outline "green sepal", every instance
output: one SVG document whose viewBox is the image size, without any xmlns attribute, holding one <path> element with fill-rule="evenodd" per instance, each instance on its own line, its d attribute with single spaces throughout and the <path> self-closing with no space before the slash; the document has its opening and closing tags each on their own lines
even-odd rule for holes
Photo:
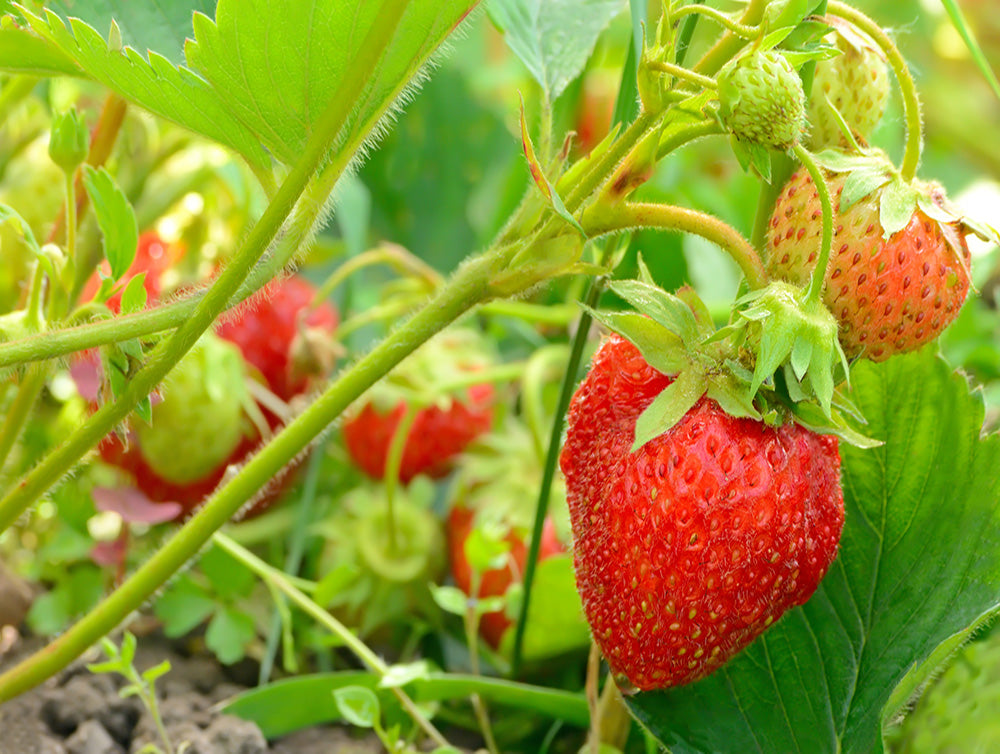
<svg viewBox="0 0 1000 754">
<path fill-rule="evenodd" d="M 613 281 L 608 287 L 615 293 L 624 299 L 638 311 L 647 315 L 680 338 L 683 344 L 692 348 L 701 338 L 699 323 L 691 309 L 682 299 L 670 294 L 655 286 L 631 280 Z"/>
<path fill-rule="evenodd" d="M 918 192 L 915 188 L 900 177 L 895 176 L 879 194 L 879 217 L 883 230 L 883 238 L 887 240 L 895 233 L 906 227 L 909 223 L 917 207 Z"/>
<path fill-rule="evenodd" d="M 621 312 L 611 312 L 595 310 L 585 306 L 583 307 L 599 322 L 635 345 L 645 360 L 654 368 L 666 374 L 676 374 L 690 365 L 690 355 L 682 340 L 660 323 L 640 313 L 627 311 Z"/>
<path fill-rule="evenodd" d="M 567 210 L 558 193 L 544 172 L 535 152 L 526 123 L 523 100 L 521 106 L 520 122 L 523 150 L 528 163 L 531 175 L 535 183 L 555 213 L 578 231 L 583 238 L 587 237 L 586 232 L 572 214 Z"/>
<path fill-rule="evenodd" d="M 687 369 L 680 372 L 674 381 L 661 392 L 638 417 L 635 428 L 635 436 L 631 451 L 635 452 L 649 441 L 669 430 L 688 412 L 707 391 L 709 385 L 707 375 L 696 369 Z"/>
<path fill-rule="evenodd" d="M 743 375 L 735 373 L 731 375 L 715 375 L 709 384 L 707 396 L 716 401 L 727 414 L 739 418 L 761 419 L 762 415 L 754 405 L 753 400 L 747 386 L 748 382 Z"/>
<path fill-rule="evenodd" d="M 870 194 L 888 183 L 893 177 L 884 170 L 874 165 L 859 168 L 850 172 L 845 179 L 839 202 L 839 211 L 844 212 Z"/>
<path fill-rule="evenodd" d="M 763 145 L 742 140 L 731 134 L 730 141 L 735 156 L 744 172 L 748 172 L 752 170 L 763 180 L 767 183 L 771 183 L 772 178 L 771 159 L 769 150 Z"/>
<path fill-rule="evenodd" d="M 847 423 L 839 412 L 834 412 L 827 416 L 817 404 L 810 402 L 800 402 L 788 407 L 794 421 L 809 430 L 821 434 L 835 435 L 849 444 L 862 449 L 868 449 L 881 446 L 883 442 L 866 436 L 853 428 Z"/>
</svg>

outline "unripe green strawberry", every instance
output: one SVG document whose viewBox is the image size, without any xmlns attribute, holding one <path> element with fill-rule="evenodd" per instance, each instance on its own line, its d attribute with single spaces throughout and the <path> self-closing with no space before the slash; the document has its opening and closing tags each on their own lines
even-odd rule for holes
<svg viewBox="0 0 1000 754">
<path fill-rule="evenodd" d="M 887 66 L 879 49 L 867 39 L 850 27 L 845 28 L 837 27 L 829 39 L 843 54 L 831 59 L 817 61 L 807 112 L 810 131 L 807 143 L 810 150 L 819 151 L 827 147 L 845 145 L 847 141 L 830 106 L 835 107 L 856 137 L 867 140 L 882 118 L 888 100 L 890 85 Z"/>
<path fill-rule="evenodd" d="M 716 401 L 704 395 L 668 430 L 633 450 L 638 418 L 675 380 L 651 367 L 633 344 L 614 335 L 598 351 L 571 404 L 560 465 L 566 478 L 577 582 L 593 634 L 613 672 L 641 691 L 690 683 L 713 672 L 751 642 L 787 610 L 809 599 L 836 555 L 844 517 L 837 438 L 818 435 L 792 422 L 775 429 L 758 420 L 727 415 Z"/>
<path fill-rule="evenodd" d="M 886 240 L 880 215 L 884 187 L 874 190 L 842 211 L 838 211 L 848 174 L 838 173 L 825 176 L 835 207 L 833 247 L 825 278 L 824 301 L 840 322 L 840 343 L 848 357 L 862 356 L 879 362 L 894 354 L 913 350 L 935 339 L 957 315 L 969 290 L 969 252 L 961 227 L 929 217 L 923 210 L 915 208 L 905 225 Z M 768 241 L 768 270 L 771 275 L 801 286 L 808 282 L 818 254 L 821 231 L 821 205 L 814 183 L 804 168 L 794 174 L 779 196 L 770 222 Z"/>
<path fill-rule="evenodd" d="M 171 483 L 184 484 L 196 481 L 210 474 L 226 461 L 244 438 L 243 408 L 248 399 L 245 384 L 245 366 L 238 348 L 210 333 L 205 335 L 168 375 L 161 389 L 162 399 L 152 407 L 152 425 L 138 424 L 136 431 L 141 456 L 154 472 Z"/>
<path fill-rule="evenodd" d="M 983 640 L 970 643 L 956 655 L 942 675 L 928 687 L 894 736 L 896 743 L 889 749 L 895 754 L 967 754 L 1000 750 L 1000 636 L 994 635 Z"/>
<path fill-rule="evenodd" d="M 718 75 L 718 90 L 720 102 L 720 114 L 724 124 L 737 139 L 751 144 L 782 150 L 788 149 L 798 142 L 805 128 L 805 97 L 799 76 L 783 55 L 775 50 L 753 52 L 729 62 Z"/>
</svg>

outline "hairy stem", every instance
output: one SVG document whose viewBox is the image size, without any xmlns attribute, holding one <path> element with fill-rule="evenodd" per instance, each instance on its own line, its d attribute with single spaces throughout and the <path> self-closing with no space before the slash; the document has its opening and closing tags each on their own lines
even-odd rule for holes
<svg viewBox="0 0 1000 754">
<path fill-rule="evenodd" d="M 902 96 L 906 122 L 907 136 L 903 161 L 901 167 L 901 175 L 904 181 L 912 181 L 919 165 L 922 147 L 922 117 L 921 104 L 913 77 L 901 53 L 889 35 L 873 20 L 858 10 L 837 0 L 829 0 L 827 10 L 829 14 L 849 21 L 870 37 L 882 49 L 897 79 Z"/>
<path fill-rule="evenodd" d="M 406 446 L 414 423 L 418 414 L 418 409 L 413 405 L 408 405 L 393 434 L 387 453 L 384 472 L 387 515 L 388 554 L 395 556 L 398 551 L 398 537 L 395 513 L 395 494 L 399 484 L 399 477 Z"/>
<path fill-rule="evenodd" d="M 199 302 L 190 316 L 174 333 L 151 352 L 145 366 L 132 376 L 117 400 L 102 407 L 23 479 L 17 488 L 0 500 L 0 531 L 5 530 L 33 502 L 56 482 L 64 477 L 83 456 L 129 414 L 142 399 L 148 395 L 220 314 L 278 233 L 313 176 L 326 158 L 330 147 L 348 117 L 351 106 L 364 83 L 358 78 L 348 78 L 322 114 L 300 160 L 289 174 L 234 258 Z M 375 62 L 390 39 L 409 0 L 384 0 L 383 9 L 392 23 L 374 25 L 361 49 Z"/>
<path fill-rule="evenodd" d="M 673 64 L 665 61 L 658 61 L 654 60 L 647 63 L 649 69 L 666 74 L 693 84 L 700 87 L 713 90 L 717 88 L 717 82 L 712 78 L 695 72 L 682 66 Z M 699 6 L 687 6 L 690 7 L 701 7 Z"/>
<path fill-rule="evenodd" d="M 584 213 L 582 223 L 590 235 L 597 236 L 619 231 L 642 228 L 682 231 L 698 235 L 716 244 L 730 255 L 739 266 L 752 290 L 763 288 L 768 281 L 762 262 L 757 252 L 738 231 L 714 216 L 697 211 L 674 206 L 648 203 L 625 203 L 611 206 L 594 206 Z"/>
<path fill-rule="evenodd" d="M 825 281 L 825 276 L 831 251 L 833 232 L 832 202 L 829 190 L 822 172 L 811 154 L 802 145 L 797 145 L 794 149 L 795 154 L 809 173 L 816 187 L 821 204 L 822 212 L 822 232 L 820 248 L 814 269 L 813 269 L 807 294 L 807 302 L 816 303 L 820 301 Z"/>
<path fill-rule="evenodd" d="M 728 30 L 703 57 L 694 67 L 695 71 L 707 75 L 713 75 L 746 44 L 746 39 Z M 763 18 L 764 12 L 768 4 L 768 0 L 750 0 L 739 23 L 746 27 L 753 27 L 760 23 Z"/>
<path fill-rule="evenodd" d="M 43 362 L 29 366 L 19 384 L 13 401 L 6 413 L 0 433 L 0 471 L 4 469 L 11 451 L 15 446 L 41 392 L 44 387 L 49 371 L 48 365 Z"/>
<path fill-rule="evenodd" d="M 497 254 L 479 258 L 462 267 L 448 286 L 433 300 L 404 325 L 348 370 L 307 409 L 268 443 L 232 478 L 212 495 L 203 508 L 113 593 L 76 624 L 42 650 L 0 676 L 0 703 L 32 688 L 63 668 L 135 610 L 201 549 L 216 531 L 259 490 L 280 474 L 290 459 L 307 448 L 355 399 L 420 345 L 478 303 L 490 297 L 488 281 L 505 268 L 509 260 L 508 254 Z"/>
<path fill-rule="evenodd" d="M 678 19 L 691 14 L 700 14 L 713 20 L 738 37 L 748 40 L 753 40 L 759 35 L 760 29 L 755 26 L 748 25 L 735 21 L 717 9 L 700 4 L 693 4 L 681 7 L 671 13 L 671 19 Z"/>
</svg>

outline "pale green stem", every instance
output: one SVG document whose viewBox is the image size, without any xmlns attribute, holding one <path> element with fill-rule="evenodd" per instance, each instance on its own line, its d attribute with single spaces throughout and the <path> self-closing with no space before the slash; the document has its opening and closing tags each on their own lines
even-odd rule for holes
<svg viewBox="0 0 1000 754">
<path fill-rule="evenodd" d="M 17 392 L 4 418 L 2 428 L 0 432 L 0 471 L 6 466 L 10 453 L 15 446 L 40 394 L 44 388 L 49 371 L 48 363 L 36 363 L 28 367 L 18 386 Z"/>
<path fill-rule="evenodd" d="M 646 203 L 626 203 L 612 206 L 594 206 L 585 212 L 581 221 L 585 229 L 593 237 L 620 231 L 644 228 L 681 231 L 700 236 L 716 244 L 730 255 L 742 270 L 749 286 L 753 290 L 766 287 L 768 279 L 759 255 L 739 232 L 721 220 L 709 214 L 675 206 Z"/>
<path fill-rule="evenodd" d="M 822 172 L 812 155 L 802 145 L 796 145 L 793 152 L 809 173 L 816 187 L 821 204 L 822 212 L 822 231 L 821 242 L 815 266 L 812 273 L 806 300 L 811 303 L 817 303 L 821 300 L 825 280 L 825 276 L 831 251 L 833 233 L 832 202 L 829 190 Z"/>
<path fill-rule="evenodd" d="M 395 494 L 400 480 L 399 475 L 405 450 L 410 433 L 418 414 L 418 408 L 414 405 L 408 405 L 395 430 L 387 452 L 384 472 L 387 518 L 388 552 L 393 557 L 398 551 L 398 538 L 395 513 Z"/>
<path fill-rule="evenodd" d="M 761 30 L 756 26 L 748 25 L 735 21 L 728 16 L 714 8 L 698 4 L 693 4 L 679 8 L 671 13 L 671 20 L 679 19 L 690 14 L 699 14 L 712 19 L 737 36 L 749 40 L 753 40 L 759 36 Z"/>
<path fill-rule="evenodd" d="M 214 543 L 240 562 L 262 579 L 283 593 L 296 605 L 339 639 L 349 649 L 375 674 L 383 678 L 388 671 L 388 666 L 351 631 L 327 611 L 296 588 L 282 571 L 271 566 L 219 531 L 213 535 Z M 391 690 L 411 717 L 437 745 L 446 747 L 451 745 L 419 709 L 403 689 L 396 687 Z"/>
<path fill-rule="evenodd" d="M 76 259 L 77 212 L 76 207 L 75 171 L 65 174 L 66 216 L 66 255 L 72 264 Z"/>
<path fill-rule="evenodd" d="M 694 67 L 695 71 L 708 75 L 713 75 L 740 50 L 746 45 L 746 40 L 730 31 L 726 32 L 702 58 Z M 755 26 L 761 22 L 769 0 L 750 0 L 741 19 L 740 24 L 749 27 Z"/>
<path fill-rule="evenodd" d="M 920 161 L 922 146 L 922 120 L 921 105 L 917 89 L 911 73 L 901 53 L 889 35 L 873 20 L 858 10 L 835 0 L 830 0 L 827 10 L 829 14 L 849 21 L 870 37 L 882 49 L 896 77 L 901 91 L 906 121 L 907 137 L 903 161 L 900 169 L 903 180 L 908 182 L 914 179 Z"/>
<path fill-rule="evenodd" d="M 650 70 L 660 72 L 685 81 L 705 89 L 713 90 L 717 89 L 717 82 L 712 78 L 695 72 L 682 66 L 677 65 L 664 61 L 653 60 L 646 63 Z M 686 6 L 689 7 L 703 7 L 701 6 Z"/>
<path fill-rule="evenodd" d="M 316 292 L 313 301 L 313 307 L 329 298 L 336 289 L 352 275 L 365 268 L 380 264 L 386 264 L 399 274 L 412 277 L 425 283 L 432 292 L 443 283 L 442 275 L 420 259 L 403 248 L 392 244 L 385 244 L 364 252 L 344 262 L 326 279 Z"/>
<path fill-rule="evenodd" d="M 508 267 L 510 252 L 477 258 L 461 268 L 448 286 L 431 302 L 375 349 L 351 367 L 307 409 L 260 450 L 241 470 L 213 495 L 199 511 L 113 593 L 77 623 L 42 650 L 0 676 L 0 704 L 37 685 L 67 665 L 135 610 L 201 549 L 213 534 L 262 487 L 279 475 L 290 459 L 299 454 L 366 390 L 424 342 L 489 295 L 488 281 Z"/>
<path fill-rule="evenodd" d="M 524 418 L 531 434 L 535 450 L 540 463 L 544 463 L 548 437 L 546 431 L 546 411 L 543 390 L 555 366 L 563 367 L 568 357 L 568 350 L 565 344 L 551 344 L 536 351 L 528 361 L 524 370 L 521 391 L 521 399 Z"/>
<path fill-rule="evenodd" d="M 199 302 L 190 316 L 174 333 L 151 352 L 144 367 L 133 376 L 117 400 L 102 407 L 26 476 L 17 487 L 0 501 L 0 531 L 5 530 L 35 500 L 70 471 L 86 452 L 124 420 L 140 401 L 148 395 L 221 313 L 275 237 L 314 175 L 327 157 L 330 146 L 349 115 L 351 106 L 364 83 L 359 77 L 347 77 L 318 121 L 300 160 L 291 171 L 234 258 Z M 359 70 L 365 70 L 374 65 L 392 35 L 409 0 L 384 0 L 382 11 L 390 22 L 374 25 L 361 49 L 361 55 L 372 59 L 358 61 Z"/>
<path fill-rule="evenodd" d="M 498 300 L 484 305 L 479 310 L 480 314 L 512 318 L 536 324 L 557 327 L 566 327 L 576 318 L 578 311 L 575 306 L 555 304 L 548 305 L 542 304 L 534 304 L 522 301 Z"/>
<path fill-rule="evenodd" d="M 335 334 L 337 339 L 342 342 L 359 329 L 371 324 L 382 321 L 395 320 L 411 311 L 428 298 L 424 295 L 415 295 L 396 298 L 381 305 L 373 307 L 353 316 L 338 326 Z"/>
</svg>

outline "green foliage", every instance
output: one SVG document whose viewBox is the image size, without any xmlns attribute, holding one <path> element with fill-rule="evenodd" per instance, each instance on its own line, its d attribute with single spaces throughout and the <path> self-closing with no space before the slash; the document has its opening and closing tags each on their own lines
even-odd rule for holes
<svg viewBox="0 0 1000 754">
<path fill-rule="evenodd" d="M 495 23 L 505 35 L 510 48 L 523 61 L 550 101 L 554 101 L 583 69 L 601 33 L 607 25 L 622 9 L 622 3 L 617 0 L 489 0 L 487 7 Z"/>
<path fill-rule="evenodd" d="M 868 752 L 880 745 L 882 724 L 895 710 L 885 708 L 893 688 L 942 642 L 978 621 L 1000 603 L 1000 562 L 997 558 L 1000 523 L 998 514 L 1000 449 L 996 436 L 980 438 L 984 410 L 963 379 L 927 350 L 880 364 L 860 363 L 853 372 L 854 398 L 869 421 L 865 431 L 886 444 L 868 451 L 842 445 L 846 522 L 839 557 L 810 603 L 792 612 L 725 668 L 693 686 L 632 697 L 628 702 L 639 717 L 674 753 L 794 750 L 817 752 Z"/>
<path fill-rule="evenodd" d="M 130 203 L 113 178 L 104 168 L 96 169 L 86 166 L 84 173 L 84 185 L 91 200 L 97 221 L 103 236 L 105 255 L 110 264 L 112 277 L 117 280 L 124 276 L 135 257 L 138 239 L 138 228 L 134 211 Z"/>
</svg>

